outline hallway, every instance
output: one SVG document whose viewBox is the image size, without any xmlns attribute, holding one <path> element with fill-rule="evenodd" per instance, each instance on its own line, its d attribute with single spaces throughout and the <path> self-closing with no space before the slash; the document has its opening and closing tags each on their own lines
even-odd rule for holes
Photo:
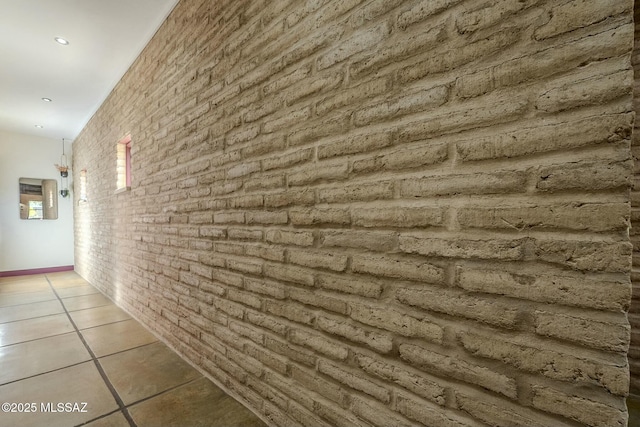
<svg viewBox="0 0 640 427">
<path fill-rule="evenodd" d="M 263 422 L 180 358 L 133 319 L 73 271 L 41 275 L 0 278 L 0 394 L 3 405 L 0 420 L 1 426 L 116 426 L 263 426 Z"/>
</svg>

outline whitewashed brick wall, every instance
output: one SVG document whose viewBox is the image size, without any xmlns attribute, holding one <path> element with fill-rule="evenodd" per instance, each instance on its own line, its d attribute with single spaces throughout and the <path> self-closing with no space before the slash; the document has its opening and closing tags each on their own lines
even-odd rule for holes
<svg viewBox="0 0 640 427">
<path fill-rule="evenodd" d="M 225 0 L 182 0 L 74 143 L 74 169 L 87 169 L 87 201 L 75 208 L 77 270 L 273 425 L 588 426 L 625 426 L 627 415 L 624 399 L 629 389 L 629 308 L 632 246 L 629 234 L 633 167 L 631 136 L 634 123 L 632 52 L 634 37 L 633 2 L 626 0 L 421 0 Z M 132 189 L 116 194 L 116 143 L 129 132 L 132 137 Z"/>
</svg>

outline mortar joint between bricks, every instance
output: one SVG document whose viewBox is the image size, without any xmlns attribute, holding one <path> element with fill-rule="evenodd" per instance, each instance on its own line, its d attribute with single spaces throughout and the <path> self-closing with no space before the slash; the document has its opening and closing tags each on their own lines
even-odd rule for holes
<svg viewBox="0 0 640 427">
<path fill-rule="evenodd" d="M 352 256 L 348 255 L 347 258 L 345 268 L 345 270 L 343 271 L 347 272 L 351 271 L 352 261 Z"/>
<path fill-rule="evenodd" d="M 450 287 L 457 287 L 457 267 L 454 263 L 447 264 L 444 269 L 444 282 Z"/>
</svg>

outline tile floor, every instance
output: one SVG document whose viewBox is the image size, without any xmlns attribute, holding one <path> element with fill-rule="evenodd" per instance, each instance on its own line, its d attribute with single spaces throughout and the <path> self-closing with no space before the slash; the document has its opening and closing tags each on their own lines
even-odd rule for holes
<svg viewBox="0 0 640 427">
<path fill-rule="evenodd" d="M 0 426 L 123 426 L 265 426 L 262 421 L 203 376 L 73 271 L 53 274 L 0 278 L 0 401 L 3 405 L 0 415 Z"/>
</svg>

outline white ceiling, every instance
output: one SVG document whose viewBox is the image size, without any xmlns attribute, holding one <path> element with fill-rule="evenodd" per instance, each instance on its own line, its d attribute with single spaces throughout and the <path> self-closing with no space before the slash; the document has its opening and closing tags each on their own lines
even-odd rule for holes
<svg viewBox="0 0 640 427">
<path fill-rule="evenodd" d="M 0 0 L 0 130 L 57 139 L 74 139 L 108 95 L 174 7 L 178 0 Z M 56 43 L 53 37 L 63 37 L 71 43 L 66 46 Z M 52 98 L 53 102 L 43 102 L 42 97 Z M 42 129 L 36 128 L 35 124 L 42 125 Z"/>
</svg>

